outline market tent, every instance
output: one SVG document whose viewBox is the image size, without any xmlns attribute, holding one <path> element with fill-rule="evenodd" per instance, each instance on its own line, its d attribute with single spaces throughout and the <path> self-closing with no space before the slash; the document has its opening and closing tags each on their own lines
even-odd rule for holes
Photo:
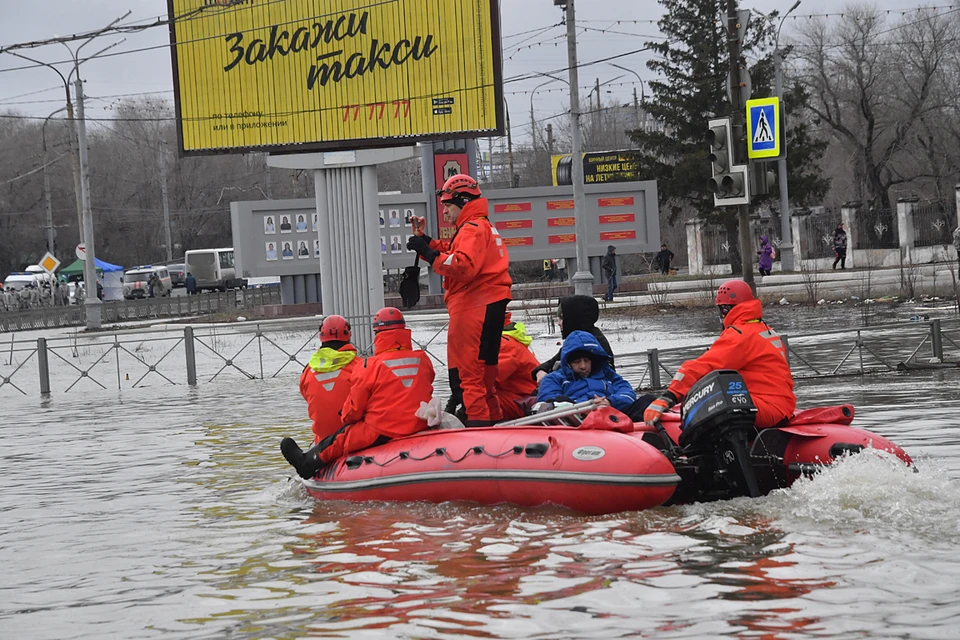
<svg viewBox="0 0 960 640">
<path fill-rule="evenodd" d="M 96 270 L 100 281 L 104 288 L 104 300 L 123 300 L 123 287 L 122 283 L 123 267 L 106 262 L 99 259 L 95 259 Z M 59 270 L 59 275 L 67 277 L 83 275 L 84 261 L 78 259 L 68 266 Z"/>
<path fill-rule="evenodd" d="M 59 270 L 59 274 L 64 276 L 83 275 L 84 261 L 77 259 L 68 266 Z M 117 272 L 123 272 L 123 267 L 105 262 L 99 259 L 95 259 L 98 274 Z"/>
</svg>

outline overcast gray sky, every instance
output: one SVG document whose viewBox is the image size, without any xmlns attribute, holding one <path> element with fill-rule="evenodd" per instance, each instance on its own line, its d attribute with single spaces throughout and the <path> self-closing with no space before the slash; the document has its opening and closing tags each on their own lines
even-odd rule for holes
<svg viewBox="0 0 960 640">
<path fill-rule="evenodd" d="M 0 0 L 0 46 L 97 29 L 131 10 L 124 22 L 143 22 L 166 14 L 165 0 Z M 159 27 L 126 36 L 126 41 L 110 52 L 140 51 L 90 61 L 81 66 L 89 101 L 88 116 L 110 118 L 110 104 L 120 96 L 145 92 L 173 99 L 167 28 Z M 567 54 L 562 37 L 565 28 L 558 26 L 539 34 L 513 35 L 559 23 L 562 11 L 553 5 L 553 0 L 501 0 L 505 78 L 566 67 Z M 581 0 L 578 4 L 578 25 L 590 29 L 612 29 L 623 33 L 585 31 L 578 39 L 579 59 L 584 62 L 641 48 L 650 36 L 658 35 L 656 24 L 632 21 L 657 21 L 664 11 L 656 0 Z M 8 54 L 0 54 L 0 110 L 13 109 L 26 114 L 44 117 L 64 104 L 62 82 L 52 70 L 42 67 L 13 71 L 8 70 L 30 64 Z M 592 85 L 596 77 L 603 83 L 621 75 L 625 76 L 604 86 L 605 99 L 631 100 L 636 78 L 606 63 L 580 70 L 580 86 Z M 543 79 L 535 79 L 507 84 L 505 88 L 516 139 L 529 138 L 530 93 Z M 568 102 L 565 85 L 558 83 L 536 92 L 533 103 L 537 119 L 563 111 Z M 839 0 L 804 0 L 794 16 L 839 11 L 843 3 Z M 935 6 L 950 4 L 947 0 L 877 0 L 876 7 L 897 12 L 924 4 Z M 62 44 L 22 51 L 26 55 L 48 62 L 64 61 L 68 55 Z M 645 81 L 653 77 L 645 65 L 648 56 L 641 53 L 614 61 L 636 71 Z M 741 2 L 744 7 L 763 12 L 789 8 L 794 0 L 756 0 Z M 89 54 L 120 38 L 98 40 L 85 49 Z M 796 21 L 789 19 L 783 28 L 786 38 Z M 66 76 L 68 66 L 59 66 Z"/>
</svg>

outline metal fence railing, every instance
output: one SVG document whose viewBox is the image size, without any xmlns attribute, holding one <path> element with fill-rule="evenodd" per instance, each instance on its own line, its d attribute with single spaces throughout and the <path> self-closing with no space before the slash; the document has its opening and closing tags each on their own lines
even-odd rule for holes
<svg viewBox="0 0 960 640">
<path fill-rule="evenodd" d="M 937 201 L 918 203 L 914 205 L 912 213 L 912 222 L 914 234 L 914 246 L 922 247 L 952 244 L 952 234 L 956 218 L 955 205 L 951 203 L 945 203 Z"/>
<path fill-rule="evenodd" d="M 896 211 L 889 209 L 872 209 L 866 211 L 862 210 L 858 211 L 855 218 L 854 249 L 887 249 L 899 247 L 899 234 Z"/>
<path fill-rule="evenodd" d="M 140 319 L 180 317 L 212 314 L 244 308 L 281 304 L 279 287 L 264 288 L 239 290 L 220 293 L 204 293 L 199 295 L 115 301 L 105 301 L 102 305 L 102 323 L 110 323 Z M 82 305 L 34 308 L 4 312 L 0 312 L 0 332 L 7 332 L 60 327 L 79 326 L 85 324 L 85 311 Z"/>
<path fill-rule="evenodd" d="M 817 259 L 830 258 L 834 256 L 834 248 L 833 235 L 836 228 L 841 221 L 839 213 L 828 210 L 821 213 L 815 213 L 801 218 L 799 239 L 801 254 L 805 259 Z"/>
<path fill-rule="evenodd" d="M 702 242 L 703 260 L 705 265 L 718 265 L 729 264 L 730 260 L 731 245 L 727 236 L 727 232 L 725 228 L 717 225 L 704 225 L 702 232 Z"/>
<path fill-rule="evenodd" d="M 17 395 L 67 393 L 161 385 L 239 384 L 288 376 L 295 381 L 318 344 L 316 318 L 266 323 L 168 327 L 106 333 L 82 334 L 0 342 L 0 399 L 6 394 Z M 939 362 L 960 362 L 960 320 L 930 320 L 784 336 L 795 379 L 881 373 L 910 368 L 937 367 Z M 684 361 L 702 355 L 708 344 L 687 347 L 618 354 L 618 372 L 639 389 L 662 389 Z M 435 386 L 439 394 L 446 388 L 445 322 L 414 330 L 414 345 L 429 352 L 437 371 Z M 354 318 L 354 327 L 369 326 L 370 318 Z"/>
</svg>

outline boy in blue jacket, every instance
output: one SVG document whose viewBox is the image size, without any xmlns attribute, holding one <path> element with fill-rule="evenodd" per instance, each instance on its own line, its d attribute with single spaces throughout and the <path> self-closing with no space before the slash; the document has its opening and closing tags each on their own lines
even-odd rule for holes
<svg viewBox="0 0 960 640">
<path fill-rule="evenodd" d="M 562 368 L 549 374 L 540 381 L 537 402 L 559 402 L 566 401 L 577 403 L 598 397 L 606 399 L 610 405 L 624 413 L 634 420 L 641 420 L 644 409 L 655 397 L 646 395 L 638 399 L 631 385 L 610 367 L 610 356 L 592 334 L 580 330 L 571 332 L 562 345 L 560 360 Z"/>
</svg>

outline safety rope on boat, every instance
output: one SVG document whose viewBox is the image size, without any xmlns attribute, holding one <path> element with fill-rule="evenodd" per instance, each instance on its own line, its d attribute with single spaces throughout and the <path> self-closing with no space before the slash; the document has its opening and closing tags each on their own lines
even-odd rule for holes
<svg viewBox="0 0 960 640">
<path fill-rule="evenodd" d="M 511 455 L 519 455 L 525 453 L 529 457 L 542 457 L 549 447 L 549 443 L 531 443 L 524 446 L 516 445 L 505 451 L 495 454 L 486 451 L 483 445 L 479 445 L 468 448 L 460 458 L 452 458 L 445 448 L 438 448 L 428 455 L 421 457 L 412 456 L 409 451 L 402 451 L 384 462 L 379 462 L 372 456 L 352 456 L 346 459 L 345 463 L 348 469 L 355 469 L 364 464 L 373 464 L 382 468 L 398 460 L 404 460 L 423 461 L 433 457 L 443 456 L 452 463 L 460 463 L 471 454 L 482 455 L 496 459 Z"/>
</svg>

